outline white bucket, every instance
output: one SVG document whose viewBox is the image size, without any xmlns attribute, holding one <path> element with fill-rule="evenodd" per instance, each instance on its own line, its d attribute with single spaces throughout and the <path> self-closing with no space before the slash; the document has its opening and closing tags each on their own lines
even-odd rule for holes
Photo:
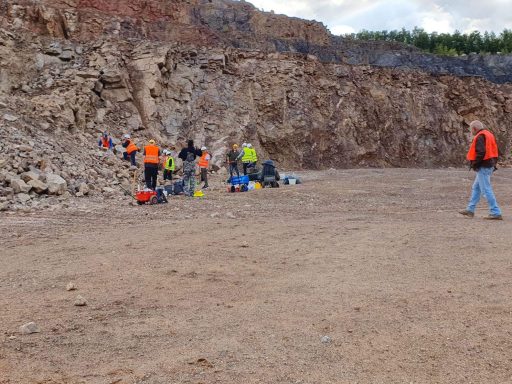
<svg viewBox="0 0 512 384">
<path fill-rule="evenodd" d="M 296 185 L 296 179 L 294 178 L 289 178 L 288 181 L 290 185 Z"/>
</svg>

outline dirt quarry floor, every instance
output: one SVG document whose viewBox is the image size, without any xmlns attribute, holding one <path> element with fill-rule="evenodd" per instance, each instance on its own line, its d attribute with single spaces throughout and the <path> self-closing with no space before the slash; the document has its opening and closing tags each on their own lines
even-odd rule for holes
<svg viewBox="0 0 512 384">
<path fill-rule="evenodd" d="M 173 198 L 168 205 L 136 207 L 117 200 L 102 205 L 91 199 L 80 199 L 79 207 L 51 212 L 1 214 L 0 221 L 0 383 L 484 383 L 512 383 L 512 169 L 500 169 L 492 179 L 505 221 L 492 223 L 481 218 L 487 214 L 485 200 L 473 220 L 460 216 L 457 211 L 465 207 L 474 175 L 466 170 L 369 169 L 302 173 L 305 184 L 230 195 L 220 188 L 209 191 L 204 199 Z M 33 320 L 42 332 L 23 336 L 18 327 Z M 74 306 L 78 294 L 88 301 L 86 306 Z M 78 290 L 66 291 L 67 283 L 73 282 Z"/>
</svg>

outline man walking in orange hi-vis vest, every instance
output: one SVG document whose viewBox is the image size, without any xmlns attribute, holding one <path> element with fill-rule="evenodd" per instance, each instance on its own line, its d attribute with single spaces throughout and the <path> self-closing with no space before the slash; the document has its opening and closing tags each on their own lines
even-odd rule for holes
<svg viewBox="0 0 512 384">
<path fill-rule="evenodd" d="M 211 156 L 207 150 L 207 147 L 203 146 L 201 149 L 202 153 L 198 163 L 200 170 L 201 182 L 204 182 L 202 189 L 207 189 L 209 188 L 208 183 L 208 173 L 209 163 L 211 159 Z"/>
<path fill-rule="evenodd" d="M 145 181 L 147 188 L 154 190 L 156 189 L 158 173 L 158 169 L 160 160 L 161 152 L 159 148 L 155 143 L 155 140 L 150 140 L 148 144 L 144 148 L 144 153 L 143 151 L 144 159 L 144 165 Z"/>
<path fill-rule="evenodd" d="M 491 183 L 490 178 L 496 167 L 498 156 L 498 147 L 494 136 L 490 131 L 486 130 L 480 121 L 476 120 L 470 123 L 470 128 L 474 137 L 466 158 L 470 163 L 471 168 L 476 172 L 476 177 L 472 187 L 472 191 L 470 200 L 466 209 L 458 213 L 468 217 L 474 217 L 475 208 L 479 201 L 482 193 L 488 202 L 490 214 L 484 219 L 493 220 L 502 220 L 502 215 L 494 194 Z"/>
</svg>

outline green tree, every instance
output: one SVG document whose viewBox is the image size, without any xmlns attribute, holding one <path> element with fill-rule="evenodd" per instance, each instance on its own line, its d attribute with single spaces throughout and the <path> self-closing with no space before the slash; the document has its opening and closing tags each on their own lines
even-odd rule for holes
<svg viewBox="0 0 512 384">
<path fill-rule="evenodd" d="M 477 52 L 477 53 L 482 52 L 483 44 L 483 40 L 480 34 L 481 33 L 477 31 L 473 31 L 468 35 L 467 42 L 467 49 L 466 53 Z"/>
<path fill-rule="evenodd" d="M 457 51 L 453 48 L 449 48 L 446 46 L 442 44 L 437 44 L 433 51 L 434 54 L 445 56 L 455 56 L 457 55 Z"/>
<path fill-rule="evenodd" d="M 445 33 L 438 34 L 437 32 L 428 33 L 421 28 L 415 27 L 411 32 L 403 28 L 400 31 L 396 30 L 389 31 L 385 30 L 379 31 L 373 31 L 363 30 L 355 34 L 344 35 L 346 38 L 364 40 L 394 41 L 414 46 L 431 53 L 442 55 L 451 55 L 475 53 L 490 53 L 494 54 L 498 52 L 507 53 L 512 53 L 512 30 L 506 29 L 498 36 L 493 32 L 485 32 L 482 34 L 476 30 L 468 34 L 456 30 L 453 34 Z"/>
<path fill-rule="evenodd" d="M 503 53 L 512 53 L 512 30 L 506 29 L 500 34 L 500 37 L 501 42 L 500 51 Z"/>
</svg>

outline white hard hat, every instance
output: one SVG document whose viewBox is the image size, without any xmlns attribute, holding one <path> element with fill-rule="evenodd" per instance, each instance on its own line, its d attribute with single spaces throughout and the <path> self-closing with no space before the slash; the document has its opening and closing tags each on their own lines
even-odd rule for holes
<svg viewBox="0 0 512 384">
<path fill-rule="evenodd" d="M 125 134 L 124 133 L 123 138 L 128 139 L 132 138 L 131 137 L 129 134 Z"/>
<path fill-rule="evenodd" d="M 244 142 L 242 145 L 242 147 L 247 147 L 247 143 Z"/>
<path fill-rule="evenodd" d="M 252 148 L 252 144 L 248 143 L 247 146 L 248 148 Z"/>
<path fill-rule="evenodd" d="M 163 152 L 164 155 L 168 155 L 170 152 L 166 149 L 164 149 Z"/>
<path fill-rule="evenodd" d="M 207 147 L 206 146 L 202 146 L 201 149 L 201 151 L 203 151 L 207 150 Z"/>
</svg>

